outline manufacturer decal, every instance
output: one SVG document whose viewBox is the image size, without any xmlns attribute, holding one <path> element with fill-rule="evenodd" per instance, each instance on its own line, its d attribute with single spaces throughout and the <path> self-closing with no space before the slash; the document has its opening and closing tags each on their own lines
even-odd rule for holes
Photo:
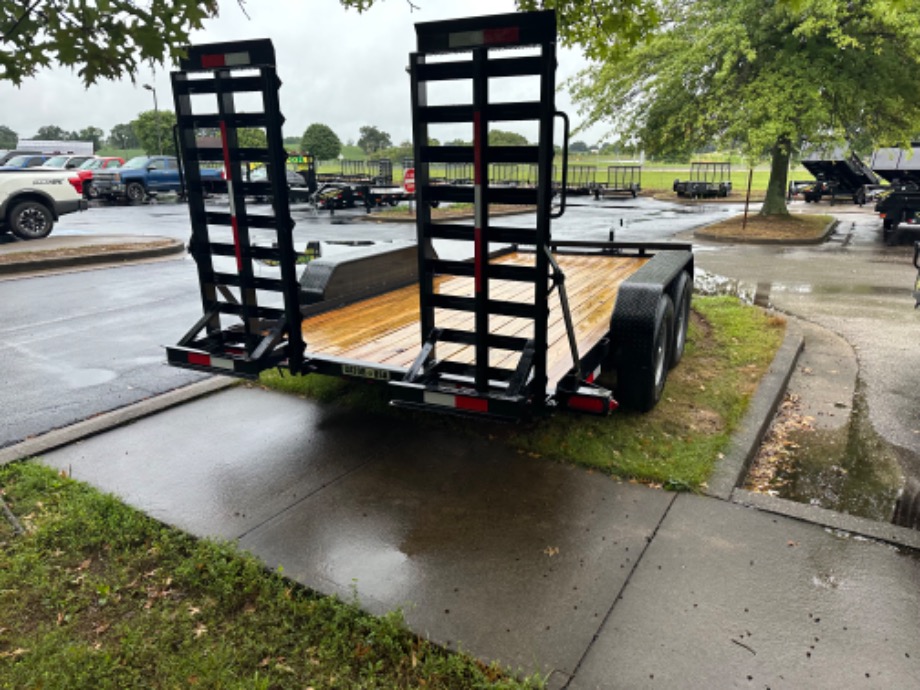
<svg viewBox="0 0 920 690">
<path fill-rule="evenodd" d="M 386 381 L 390 380 L 390 372 L 385 370 L 381 370 L 370 367 L 342 364 L 342 371 L 343 375 L 361 378 Z"/>
</svg>

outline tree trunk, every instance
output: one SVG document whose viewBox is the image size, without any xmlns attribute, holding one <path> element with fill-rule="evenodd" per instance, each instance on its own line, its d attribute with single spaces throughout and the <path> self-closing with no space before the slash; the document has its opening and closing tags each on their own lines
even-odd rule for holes
<svg viewBox="0 0 920 690">
<path fill-rule="evenodd" d="M 786 200 L 790 154 L 790 148 L 788 140 L 780 139 L 774 146 L 771 153 L 771 170 L 766 194 L 760 215 L 767 216 L 788 215 Z"/>
</svg>

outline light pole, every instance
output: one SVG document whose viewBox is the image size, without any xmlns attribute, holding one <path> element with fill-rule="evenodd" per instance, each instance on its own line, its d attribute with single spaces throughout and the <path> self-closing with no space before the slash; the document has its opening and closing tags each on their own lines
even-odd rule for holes
<svg viewBox="0 0 920 690">
<path fill-rule="evenodd" d="M 158 114 L 158 108 L 156 90 L 152 85 L 146 83 L 141 86 L 147 90 L 151 91 L 153 95 L 155 118 L 155 122 L 158 150 L 158 154 L 162 156 L 162 148 L 160 126 Z"/>
</svg>

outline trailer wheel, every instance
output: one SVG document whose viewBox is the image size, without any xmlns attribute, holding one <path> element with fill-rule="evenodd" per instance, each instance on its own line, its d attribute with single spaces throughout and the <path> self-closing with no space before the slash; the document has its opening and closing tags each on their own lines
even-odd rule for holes
<svg viewBox="0 0 920 690">
<path fill-rule="evenodd" d="M 12 233 L 21 240 L 41 239 L 49 235 L 52 231 L 54 219 L 50 209 L 42 203 L 37 201 L 27 200 L 16 204 L 12 209 L 9 215 L 9 227 Z"/>
<path fill-rule="evenodd" d="M 650 411 L 660 400 L 666 381 L 674 328 L 674 307 L 671 298 L 664 293 L 660 298 L 655 312 L 653 334 L 650 343 L 641 339 L 621 353 L 617 374 L 618 380 L 616 394 L 617 400 L 626 407 L 642 412 Z"/>
<path fill-rule="evenodd" d="M 692 281 L 687 272 L 682 272 L 677 281 L 677 286 L 674 292 L 674 320 L 673 335 L 669 355 L 669 368 L 675 367 L 680 361 L 684 352 L 690 317 L 690 310 L 693 286 Z"/>
</svg>

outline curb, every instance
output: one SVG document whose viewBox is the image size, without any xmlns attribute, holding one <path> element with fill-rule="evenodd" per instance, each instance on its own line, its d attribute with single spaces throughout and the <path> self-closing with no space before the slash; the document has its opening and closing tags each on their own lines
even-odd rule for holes
<svg viewBox="0 0 920 690">
<path fill-rule="evenodd" d="M 719 243 L 734 243 L 756 245 L 817 245 L 826 242 L 829 236 L 833 233 L 840 221 L 834 218 L 825 228 L 821 235 L 817 238 L 802 240 L 786 240 L 762 238 L 746 238 L 738 236 L 729 237 L 713 235 L 705 232 L 705 230 L 696 230 L 693 234 L 694 238 L 697 239 Z"/>
<path fill-rule="evenodd" d="M 0 275 L 15 275 L 15 274 L 100 264 L 121 263 L 130 261 L 165 257 L 186 252 L 184 242 L 173 240 L 169 244 L 159 247 L 135 250 L 128 250 L 109 252 L 99 252 L 74 256 L 52 257 L 44 259 L 29 260 L 7 264 L 0 264 Z"/>
<path fill-rule="evenodd" d="M 91 418 L 26 440 L 14 445 L 0 449 L 0 466 L 19 460 L 37 455 L 90 437 L 204 396 L 212 394 L 238 384 L 238 379 L 221 376 L 215 376 L 203 381 L 194 383 Z"/>
<path fill-rule="evenodd" d="M 730 499 L 733 503 L 758 510 L 791 518 L 833 530 L 890 544 L 894 546 L 920 551 L 920 531 L 898 525 L 850 515 L 832 510 L 764 494 L 755 493 L 740 488 L 733 491 Z"/>
<path fill-rule="evenodd" d="M 730 501 L 733 492 L 742 482 L 785 393 L 799 356 L 804 347 L 804 337 L 799 328 L 790 324 L 783 342 L 754 394 L 737 430 L 733 433 L 727 450 L 717 463 L 704 494 L 708 496 Z"/>
</svg>

